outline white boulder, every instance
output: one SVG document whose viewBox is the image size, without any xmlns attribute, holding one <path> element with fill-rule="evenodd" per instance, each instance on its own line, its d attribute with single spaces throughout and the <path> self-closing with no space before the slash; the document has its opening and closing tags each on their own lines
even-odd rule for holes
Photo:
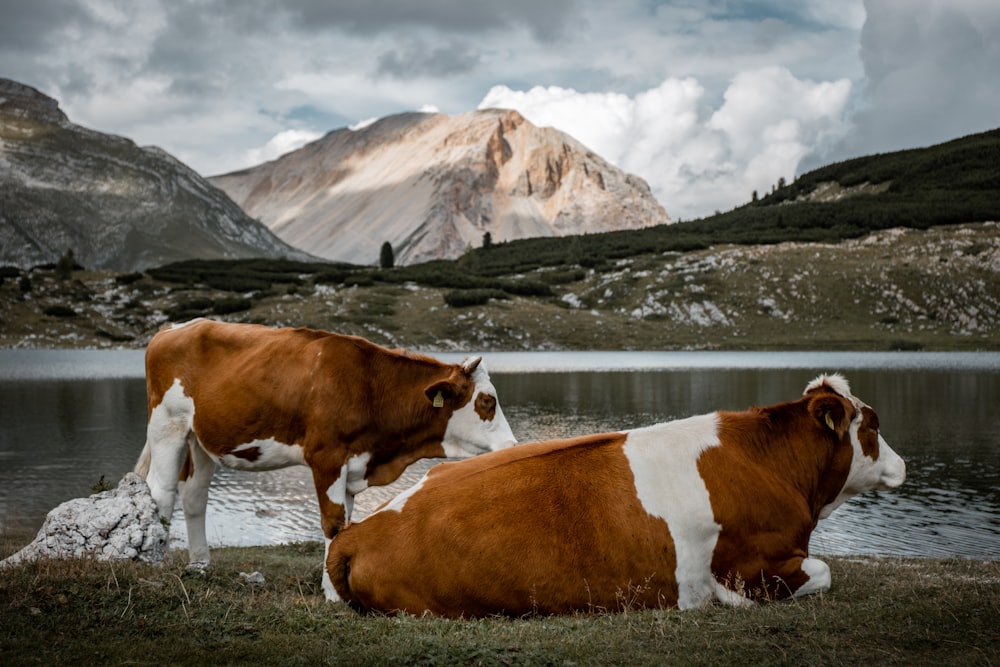
<svg viewBox="0 0 1000 667">
<path fill-rule="evenodd" d="M 146 482 L 135 473 L 126 474 L 115 489 L 68 501 L 58 506 L 50 512 L 33 542 L 20 551 L 0 562 L 0 569 L 33 560 L 46 559 L 94 558 L 103 561 L 135 560 L 152 563 L 161 562 L 165 556 L 168 537 Z"/>
</svg>

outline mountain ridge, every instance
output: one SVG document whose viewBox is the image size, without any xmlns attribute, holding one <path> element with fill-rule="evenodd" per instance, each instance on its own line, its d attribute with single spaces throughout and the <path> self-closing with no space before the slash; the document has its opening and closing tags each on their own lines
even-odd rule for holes
<svg viewBox="0 0 1000 667">
<path fill-rule="evenodd" d="M 414 112 L 385 117 L 360 129 L 335 129 L 319 139 L 267 163 L 208 179 L 289 243 L 331 260 L 373 263 L 383 242 L 389 241 L 401 263 L 456 258 L 470 247 L 478 247 L 487 232 L 495 242 L 538 236 L 549 237 L 669 224 L 670 218 L 641 178 L 622 172 L 571 137 L 553 129 L 535 127 L 515 111 L 489 109 L 452 116 Z"/>
<path fill-rule="evenodd" d="M 169 153 L 158 147 L 140 147 L 129 139 L 92 130 L 72 123 L 54 100 L 32 87 L 7 79 L 0 79 L 0 262 L 24 267 L 53 262 L 72 249 L 77 261 L 88 267 L 121 270 L 136 270 L 193 257 L 213 258 L 278 257 L 309 258 L 308 254 L 289 247 L 258 222 L 250 218 L 222 192 Z"/>
</svg>

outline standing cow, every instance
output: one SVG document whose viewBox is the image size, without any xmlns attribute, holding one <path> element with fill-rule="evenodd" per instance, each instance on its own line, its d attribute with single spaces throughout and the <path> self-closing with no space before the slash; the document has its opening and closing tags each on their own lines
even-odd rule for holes
<svg viewBox="0 0 1000 667">
<path fill-rule="evenodd" d="M 209 486 L 217 463 L 240 470 L 268 470 L 294 465 L 308 465 L 312 470 L 327 545 L 350 519 L 354 496 L 367 487 L 392 483 L 412 462 L 425 457 L 464 457 L 509 447 L 516 441 L 497 401 L 496 392 L 479 357 L 457 364 L 446 364 L 426 356 L 385 349 L 363 339 L 307 329 L 282 329 L 201 319 L 162 330 L 151 339 L 146 352 L 148 419 L 146 444 L 134 471 L 146 479 L 162 517 L 170 518 L 179 485 L 188 530 L 190 565 L 205 568 L 210 559 L 204 523 Z M 337 599 L 324 568 L 324 590 L 328 599 Z"/>
<path fill-rule="evenodd" d="M 327 568 L 339 595 L 354 606 L 370 610 L 459 617 L 668 606 L 692 608 L 717 600 L 733 605 L 829 590 L 831 580 L 828 565 L 808 555 L 809 537 L 816 524 L 849 497 L 868 490 L 896 488 L 905 480 L 905 463 L 880 437 L 876 412 L 852 395 L 843 377 L 831 374 L 811 382 L 800 400 L 742 412 L 718 412 L 632 431 L 538 443 L 432 468 L 420 482 L 339 535 L 328 555 Z"/>
</svg>

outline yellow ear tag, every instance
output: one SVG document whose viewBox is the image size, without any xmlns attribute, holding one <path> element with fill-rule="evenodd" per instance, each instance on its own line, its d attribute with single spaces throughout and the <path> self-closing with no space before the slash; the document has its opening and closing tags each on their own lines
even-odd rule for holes
<svg viewBox="0 0 1000 667">
<path fill-rule="evenodd" d="M 436 408 L 440 408 L 444 406 L 444 400 L 442 392 L 438 391 L 433 400 L 432 405 Z"/>
<path fill-rule="evenodd" d="M 830 413 L 826 414 L 825 419 L 827 426 L 832 430 L 836 430 L 835 426 L 834 421 L 831 415 L 829 414 Z"/>
</svg>

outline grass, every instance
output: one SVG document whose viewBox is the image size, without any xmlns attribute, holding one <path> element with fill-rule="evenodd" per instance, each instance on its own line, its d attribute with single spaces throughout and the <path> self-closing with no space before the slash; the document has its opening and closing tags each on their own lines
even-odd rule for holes
<svg viewBox="0 0 1000 667">
<path fill-rule="evenodd" d="M 3 572 L 0 582 L 0 663 L 7 665 L 113 664 L 452 665 L 733 665 L 1000 665 L 1000 561 L 831 558 L 835 587 L 825 595 L 740 609 L 717 606 L 691 611 L 630 609 L 557 617 L 497 618 L 461 621 L 403 616 L 359 615 L 340 603 L 325 603 L 320 586 L 321 544 L 305 543 L 273 547 L 226 548 L 213 551 L 216 567 L 207 575 L 186 574 L 182 555 L 174 554 L 166 565 L 111 564 L 86 561 L 34 563 Z M 248 585 L 239 572 L 263 572 L 265 584 Z M 18 545 L 4 544 L 0 554 L 12 552 Z"/>
</svg>

